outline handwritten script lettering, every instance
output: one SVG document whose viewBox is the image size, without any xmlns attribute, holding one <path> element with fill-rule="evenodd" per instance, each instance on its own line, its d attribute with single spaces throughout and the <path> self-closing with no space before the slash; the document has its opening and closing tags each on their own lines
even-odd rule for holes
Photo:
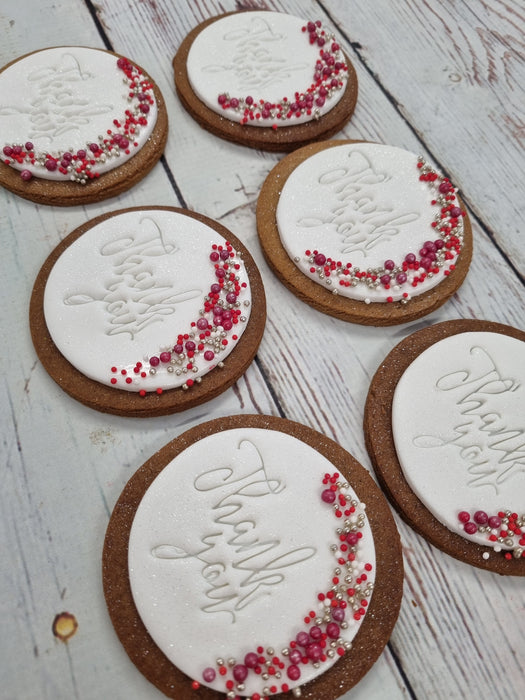
<svg viewBox="0 0 525 700">
<path fill-rule="evenodd" d="M 156 558 L 173 560 L 194 559 L 200 562 L 200 571 L 205 584 L 205 599 L 200 609 L 206 613 L 225 613 L 233 624 L 238 613 L 262 596 L 269 595 L 272 588 L 285 581 L 286 569 L 301 564 L 315 555 L 316 549 L 312 547 L 286 548 L 278 537 L 268 537 L 261 533 L 261 527 L 245 512 L 253 499 L 274 500 L 286 487 L 280 480 L 269 477 L 259 452 L 252 442 L 243 439 L 237 448 L 244 459 L 232 461 L 232 466 L 208 469 L 195 478 L 194 487 L 198 492 L 213 493 L 215 499 L 211 509 L 210 532 L 202 537 L 199 544 L 189 548 L 170 543 L 154 547 L 151 554 Z"/>
<path fill-rule="evenodd" d="M 202 289 L 192 289 L 181 292 L 174 292 L 173 286 L 160 284 L 150 263 L 152 259 L 177 253 L 176 245 L 165 240 L 163 233 L 156 221 L 148 217 L 142 217 L 138 229 L 119 239 L 103 245 L 100 251 L 101 256 L 111 260 L 113 268 L 113 276 L 105 288 L 105 293 L 98 297 L 82 292 L 73 294 L 65 298 L 64 303 L 69 306 L 96 303 L 103 304 L 108 320 L 107 335 L 128 334 L 132 339 L 150 325 L 174 313 L 176 305 L 202 295 Z"/>
<path fill-rule="evenodd" d="M 293 57 L 283 55 L 283 51 L 276 51 L 276 44 L 286 42 L 286 36 L 274 32 L 267 21 L 260 18 L 252 18 L 245 26 L 229 32 L 224 35 L 223 40 L 234 45 L 234 53 L 230 62 L 222 65 L 209 65 L 204 67 L 204 72 L 211 73 L 220 73 L 224 72 L 234 75 L 239 84 L 241 90 L 262 90 L 284 79 L 305 68 L 305 64 L 294 62 Z"/>
<path fill-rule="evenodd" d="M 93 74 L 82 70 L 75 56 L 67 53 L 62 56 L 59 64 L 35 69 L 27 75 L 31 99 L 26 107 L 8 105 L 0 108 L 0 116 L 23 114 L 29 117 L 30 129 L 27 135 L 32 139 L 41 139 L 50 144 L 53 139 L 67 133 L 76 131 L 82 126 L 90 123 L 92 116 L 113 112 L 114 108 L 113 104 L 94 103 L 80 92 L 79 85 L 93 78 Z"/>
<path fill-rule="evenodd" d="M 412 441 L 416 447 L 433 448 L 451 445 L 456 447 L 460 457 L 466 464 L 470 477 L 467 485 L 478 487 L 491 487 L 498 495 L 500 486 L 525 470 L 525 429 L 515 425 L 520 416 L 503 414 L 499 406 L 498 398 L 518 390 L 521 385 L 515 380 L 502 375 L 487 350 L 474 345 L 469 352 L 474 361 L 471 368 L 459 370 L 440 377 L 436 383 L 436 388 L 454 397 L 454 415 L 459 415 L 459 423 L 453 427 L 452 437 L 444 438 L 434 435 L 419 435 Z"/>
<path fill-rule="evenodd" d="M 324 213 L 317 213 L 304 216 L 298 219 L 296 226 L 310 228 L 326 225 L 334 228 L 341 241 L 341 254 L 349 254 L 359 252 L 366 257 L 378 243 L 388 241 L 398 235 L 404 226 L 419 219 L 421 215 L 414 211 L 403 211 L 381 201 L 381 196 L 385 185 L 391 181 L 391 175 L 374 167 L 365 153 L 354 149 L 348 152 L 348 163 L 344 166 L 327 170 L 320 175 L 318 181 L 322 191 L 328 190 L 335 203 Z"/>
</svg>

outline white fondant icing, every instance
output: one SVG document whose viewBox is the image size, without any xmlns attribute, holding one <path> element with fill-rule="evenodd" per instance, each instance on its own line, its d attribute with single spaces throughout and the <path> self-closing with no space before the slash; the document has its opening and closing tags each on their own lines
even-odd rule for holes
<svg viewBox="0 0 525 700">
<path fill-rule="evenodd" d="M 459 512 L 466 511 L 472 514 L 479 510 L 485 511 L 489 516 L 508 509 L 519 514 L 524 513 L 525 497 L 525 343 L 505 335 L 483 332 L 469 332 L 450 336 L 436 343 L 419 355 L 407 369 L 397 385 L 393 399 L 392 422 L 396 451 L 405 476 L 412 490 L 440 522 L 453 531 L 466 536 L 458 517 Z M 488 534 L 479 532 L 470 537 L 481 544 L 490 545 Z"/>
<path fill-rule="evenodd" d="M 120 132 L 113 120 L 124 123 L 126 110 L 133 110 L 140 104 L 129 100 L 130 87 L 124 72 L 117 67 L 117 57 L 107 52 L 83 47 L 59 47 L 39 51 L 21 59 L 0 73 L 0 139 L 3 145 L 23 145 L 27 142 L 33 143 L 35 155 L 44 156 L 48 154 L 56 157 L 66 152 L 74 154 L 83 148 L 90 155 L 89 145 L 108 138 L 108 128 L 114 133 Z M 148 93 L 154 99 L 147 115 L 147 125 L 136 125 L 132 141 L 139 145 L 115 151 L 92 166 L 92 171 L 101 174 L 121 165 L 132 157 L 150 137 L 157 119 L 157 106 L 151 88 Z M 13 159 L 10 165 L 19 170 L 28 170 L 36 177 L 53 180 L 69 179 L 58 170 L 50 171 L 41 163 L 31 164 L 26 158 L 22 164 Z M 145 116 L 139 110 L 136 116 Z"/>
<path fill-rule="evenodd" d="M 304 161 L 290 174 L 283 187 L 277 207 L 277 225 L 282 243 L 289 256 L 307 277 L 341 295 L 365 302 L 385 302 L 389 296 L 395 301 L 402 299 L 404 293 L 416 296 L 436 286 L 443 280 L 448 264 L 413 287 L 410 282 L 423 271 L 407 272 L 407 283 L 398 286 L 394 279 L 387 291 L 378 280 L 385 270 L 377 272 L 376 286 L 360 283 L 352 287 L 339 284 L 352 278 L 333 274 L 328 278 L 311 273 L 312 261 L 304 252 L 316 250 L 335 261 L 342 262 L 342 270 L 348 262 L 362 272 L 383 268 L 385 261 L 392 260 L 399 267 L 410 252 L 420 258 L 419 252 L 426 240 L 435 241 L 438 237 L 432 223 L 441 210 L 430 203 L 439 196 L 434 185 L 419 181 L 418 156 L 400 148 L 370 143 L 354 143 L 328 148 L 316 153 Z"/>
<path fill-rule="evenodd" d="M 213 245 L 224 246 L 226 241 L 218 232 L 194 218 L 173 211 L 144 209 L 120 214 L 109 218 L 91 228 L 64 251 L 51 270 L 44 293 L 44 310 L 47 327 L 60 352 L 83 374 L 101 383 L 111 385 L 111 378 L 116 379 L 117 388 L 133 391 L 163 389 L 178 387 L 207 373 L 228 356 L 238 341 L 231 336 L 240 338 L 250 314 L 250 285 L 244 265 L 237 257 L 232 260 L 241 266 L 234 272 L 241 287 L 237 298 L 241 319 L 228 331 L 214 325 L 203 349 L 192 358 L 181 359 L 172 351 L 173 362 L 162 362 L 152 368 L 148 360 L 174 348 L 179 334 L 195 334 L 194 338 L 184 339 L 199 343 L 200 328 L 190 326 L 198 322 L 212 284 L 219 283 L 210 256 Z M 147 377 L 133 371 L 139 361 Z M 222 293 L 221 298 L 225 310 L 233 311 Z M 191 361 L 199 371 L 188 370 L 186 365 Z M 204 353 L 211 350 L 215 357 L 206 360 Z M 211 322 L 213 315 L 210 310 L 203 315 Z M 132 383 L 126 383 L 126 377 L 132 377 Z"/>
<path fill-rule="evenodd" d="M 243 663 L 246 653 L 270 647 L 283 659 L 281 652 L 300 631 L 308 628 L 303 619 L 311 609 L 322 616 L 324 605 L 317 600 L 318 593 L 330 590 L 336 559 L 329 547 L 340 544 L 335 530 L 343 524 L 333 513 L 333 507 L 321 501 L 323 475 L 336 471 L 332 463 L 301 441 L 284 433 L 253 428 L 239 428 L 213 434 L 189 446 L 164 468 L 147 490 L 137 510 L 130 533 L 128 561 L 131 587 L 137 610 L 156 644 L 177 667 L 201 683 L 203 669 L 215 667 L 217 658 Z M 375 555 L 371 531 L 366 518 L 350 585 L 364 570 L 365 561 L 373 565 L 368 581 L 374 581 Z M 283 682 L 293 688 L 322 673 L 339 658 L 322 662 L 320 668 L 301 664 L 301 679 L 291 682 L 283 669 L 281 680 L 272 680 L 280 688 Z M 272 684 L 251 672 L 240 695 L 250 695 Z M 351 641 L 359 628 L 350 608 L 346 612 L 347 629 L 341 629 L 341 637 Z M 224 680 L 217 674 L 216 680 L 205 684 L 224 692 Z M 356 495 L 348 490 L 349 499 Z"/>
<path fill-rule="evenodd" d="M 308 32 L 301 31 L 308 23 L 297 17 L 277 12 L 251 11 L 231 14 L 211 23 L 200 32 L 192 43 L 187 59 L 188 78 L 195 93 L 207 107 L 235 122 L 240 122 L 244 115 L 244 109 L 223 108 L 218 102 L 219 95 L 227 94 L 231 97 L 241 99 L 248 97 L 273 104 L 279 103 L 286 97 L 290 105 L 294 102 L 296 93 L 306 93 L 315 81 L 314 76 L 321 49 L 317 44 L 310 44 Z M 309 114 L 303 107 L 301 115 L 278 122 L 287 125 L 305 123 L 325 114 L 338 103 L 343 93 L 343 89 L 332 89 L 321 106 L 315 103 Z M 251 126 L 270 126 L 276 123 L 275 116 L 266 118 L 262 117 L 248 121 Z M 339 72 L 338 79 L 346 83 L 346 72 Z M 339 51 L 336 59 L 342 63 L 346 63 L 343 54 Z M 332 42 L 328 40 L 322 50 L 328 50 Z"/>
</svg>

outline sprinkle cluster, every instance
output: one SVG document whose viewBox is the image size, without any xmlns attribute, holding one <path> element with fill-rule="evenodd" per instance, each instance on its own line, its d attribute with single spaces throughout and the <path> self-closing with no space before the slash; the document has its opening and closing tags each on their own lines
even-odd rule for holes
<svg viewBox="0 0 525 700">
<path fill-rule="evenodd" d="M 365 270 L 353 266 L 351 262 L 336 261 L 319 250 L 306 250 L 305 254 L 310 266 L 309 270 L 321 283 L 331 287 L 334 294 L 340 293 L 337 286 L 345 288 L 365 285 L 372 290 L 381 289 L 385 291 L 385 302 L 394 302 L 394 296 L 388 294 L 389 290 L 402 293 L 399 303 L 406 304 L 410 299 L 410 288 L 415 288 L 427 278 L 431 278 L 441 272 L 446 277 L 456 268 L 454 262 L 463 247 L 464 230 L 463 219 L 465 212 L 458 206 L 455 188 L 447 178 L 437 173 L 423 158 L 419 156 L 417 166 L 420 172 L 419 180 L 428 183 L 434 197 L 430 202 L 437 210 L 431 225 L 437 237 L 425 241 L 417 253 L 411 251 L 406 253 L 402 260 L 396 261 L 391 259 L 385 260 L 382 267 L 372 268 Z"/>
<path fill-rule="evenodd" d="M 333 34 L 329 33 L 322 28 L 322 24 L 319 20 L 302 27 L 302 31 L 308 35 L 309 43 L 319 46 L 319 56 L 315 64 L 312 84 L 303 92 L 295 92 L 293 98 L 285 97 L 275 103 L 262 99 L 255 98 L 251 95 L 244 97 L 231 96 L 227 93 L 221 93 L 218 97 L 218 103 L 224 110 L 229 109 L 235 111 L 240 117 L 240 124 L 245 125 L 251 121 L 266 120 L 276 120 L 272 127 L 276 130 L 278 121 L 290 120 L 306 115 L 316 119 L 320 118 L 320 109 L 331 99 L 335 92 L 342 89 L 345 85 L 347 68 L 344 56 Z"/>
<path fill-rule="evenodd" d="M 96 169 L 98 164 L 106 163 L 109 159 L 118 157 L 123 153 L 130 155 L 132 148 L 138 148 L 139 144 L 136 140 L 142 127 L 147 125 L 149 112 L 155 101 L 151 82 L 145 78 L 141 71 L 126 59 L 121 57 L 117 61 L 117 66 L 124 74 L 124 81 L 128 87 L 128 99 L 130 106 L 125 112 L 124 117 L 113 119 L 113 128 L 108 129 L 105 135 L 99 135 L 97 142 L 87 142 L 84 147 L 77 150 L 72 148 L 63 152 L 35 152 L 33 143 L 28 141 L 24 144 L 8 144 L 3 147 L 4 163 L 16 167 L 26 165 L 59 173 L 65 178 L 84 186 L 88 181 L 100 177 Z M 23 181 L 32 180 L 33 172 L 26 167 L 20 174 Z"/>
<path fill-rule="evenodd" d="M 223 682 L 227 699 L 240 700 L 240 694 L 244 694 L 246 679 L 253 673 L 261 678 L 261 689 L 250 696 L 250 700 L 260 700 L 276 693 L 292 691 L 294 697 L 301 697 L 301 686 L 290 687 L 288 680 L 295 684 L 301 677 L 301 668 L 312 664 L 316 669 L 329 660 L 345 654 L 351 647 L 351 643 L 344 640 L 344 631 L 353 626 L 358 625 L 365 615 L 373 588 L 373 582 L 368 580 L 373 567 L 359 556 L 359 544 L 363 536 L 362 529 L 366 523 L 365 504 L 348 497 L 349 485 L 341 481 L 338 472 L 331 475 L 326 473 L 322 481 L 324 488 L 320 495 L 321 501 L 332 508 L 339 525 L 336 530 L 337 544 L 330 545 L 335 559 L 331 581 L 326 591 L 318 593 L 314 610 L 306 611 L 302 626 L 287 646 L 279 652 L 270 646 L 254 645 L 253 650 L 247 652 L 242 660 L 218 658 L 214 665 L 203 669 L 202 678 L 205 683 L 213 683 L 219 675 Z M 201 687 L 199 681 L 193 681 L 191 686 L 195 689 Z"/>
<path fill-rule="evenodd" d="M 459 511 L 458 520 L 462 524 L 464 532 L 468 535 L 485 534 L 488 546 L 492 546 L 496 553 L 504 552 L 504 556 L 507 560 L 525 558 L 525 513 L 520 516 L 508 510 L 500 511 L 494 515 L 489 515 L 485 511 L 479 510 L 471 514 L 467 511 Z M 483 558 L 488 559 L 490 554 L 484 553 Z"/>
<path fill-rule="evenodd" d="M 209 258 L 214 270 L 215 281 L 204 299 L 204 305 L 199 311 L 199 317 L 191 323 L 188 332 L 178 334 L 175 342 L 159 350 L 157 354 L 151 355 L 136 363 L 131 372 L 126 369 L 120 369 L 116 366 L 111 367 L 110 384 L 116 386 L 120 382 L 127 385 L 140 384 L 140 380 L 163 371 L 173 375 L 189 375 L 181 388 L 187 390 L 202 381 L 200 376 L 194 379 L 190 376 L 199 372 L 199 357 L 208 364 L 208 371 L 217 366 L 222 368 L 223 362 L 217 359 L 231 341 L 236 342 L 239 336 L 235 332 L 236 327 L 248 319 L 242 314 L 240 296 L 247 286 L 246 282 L 240 282 L 238 271 L 241 267 L 241 253 L 234 250 L 232 245 L 226 241 L 224 245 L 213 244 Z M 139 388 L 139 395 L 145 396 L 147 391 Z M 250 300 L 243 300 L 244 307 L 250 305 Z M 155 392 L 162 395 L 163 391 L 159 386 Z"/>
</svg>

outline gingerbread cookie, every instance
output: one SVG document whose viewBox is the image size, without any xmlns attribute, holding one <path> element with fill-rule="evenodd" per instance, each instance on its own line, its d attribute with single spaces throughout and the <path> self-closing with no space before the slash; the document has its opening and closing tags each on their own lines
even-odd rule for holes
<svg viewBox="0 0 525 700">
<path fill-rule="evenodd" d="M 360 680 L 382 652 L 397 619 L 402 595 L 403 568 L 399 535 L 386 501 L 366 470 L 335 442 L 307 427 L 271 416 L 236 416 L 217 419 L 191 429 L 164 447 L 139 469 L 126 486 L 115 507 L 107 529 L 103 557 L 103 589 L 114 628 L 132 661 L 150 681 L 169 697 L 177 699 L 243 697 L 255 699 L 283 693 L 312 700 L 334 700 Z"/>
<path fill-rule="evenodd" d="M 366 404 L 364 425 L 367 448 L 380 482 L 393 504 L 408 523 L 436 547 L 464 562 L 502 574 L 525 576 L 525 432 L 523 407 L 525 403 L 525 332 L 499 323 L 473 320 L 457 320 L 436 324 L 412 334 L 395 347 L 378 369 L 372 381 Z"/>
<path fill-rule="evenodd" d="M 246 370 L 256 353 L 265 325 L 265 297 L 261 278 L 252 258 L 240 241 L 221 225 L 201 215 L 175 208 L 151 207 L 128 209 L 97 217 L 78 228 L 59 244 L 44 264 L 35 283 L 30 306 L 30 326 L 35 349 L 46 370 L 65 391 L 78 400 L 97 410 L 128 416 L 160 415 L 186 409 L 213 398 L 233 384 Z"/>
<path fill-rule="evenodd" d="M 321 311 L 346 321 L 368 325 L 391 325 L 411 321 L 434 311 L 458 289 L 467 274 L 472 254 L 472 233 L 468 217 L 453 185 L 420 157 L 397 147 L 355 141 L 329 141 L 306 146 L 287 156 L 274 167 L 263 184 L 257 206 L 257 227 L 264 254 L 269 264 L 284 284 L 301 299 Z"/>
<path fill-rule="evenodd" d="M 250 147 L 270 151 L 292 151 L 300 146 L 332 136 L 346 124 L 354 111 L 358 90 L 356 73 L 349 59 L 342 51 L 331 31 L 319 21 L 307 21 L 287 14 L 265 11 L 241 11 L 214 17 L 197 26 L 182 43 L 173 61 L 176 89 L 184 107 L 201 126 L 222 138 Z"/>
<path fill-rule="evenodd" d="M 0 184 L 17 195 L 38 203 L 62 206 L 78 205 L 113 197 L 130 188 L 146 175 L 162 155 L 168 132 L 167 112 L 160 90 L 143 69 L 126 58 L 104 50 L 82 47 L 56 47 L 33 52 L 10 63 L 0 71 L 0 126 L 2 157 L 0 164 Z"/>
</svg>

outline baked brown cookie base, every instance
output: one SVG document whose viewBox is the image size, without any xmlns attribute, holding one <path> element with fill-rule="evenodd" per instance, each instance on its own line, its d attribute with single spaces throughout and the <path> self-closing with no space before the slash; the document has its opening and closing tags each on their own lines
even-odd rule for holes
<svg viewBox="0 0 525 700">
<path fill-rule="evenodd" d="M 231 13 L 208 19 L 193 29 L 183 41 L 173 60 L 174 77 L 177 93 L 184 107 L 201 126 L 215 135 L 232 142 L 253 148 L 274 152 L 289 152 L 306 144 L 329 138 L 341 130 L 350 119 L 355 109 L 358 92 L 358 84 L 356 72 L 348 57 L 345 55 L 348 71 L 347 83 L 342 97 L 335 107 L 318 120 L 293 126 L 280 126 L 276 129 L 269 127 L 258 127 L 236 123 L 211 110 L 195 95 L 189 81 L 186 64 L 191 45 L 198 34 L 208 25 Z"/>
<path fill-rule="evenodd" d="M 367 515 L 373 534 L 376 553 L 376 574 L 374 590 L 369 608 L 351 649 L 329 670 L 317 679 L 301 687 L 303 700 L 335 700 L 352 687 L 367 673 L 381 653 L 391 634 L 399 613 L 403 584 L 403 567 L 401 546 L 395 523 L 385 498 L 368 473 L 354 458 L 335 442 L 306 426 L 273 416 L 241 415 L 216 419 L 189 430 L 168 444 L 143 465 L 128 482 L 115 506 L 107 530 L 104 544 L 102 569 L 104 592 L 111 619 L 120 641 L 133 662 L 146 678 L 167 696 L 176 700 L 224 700 L 225 695 L 202 686 L 197 690 L 192 689 L 191 680 L 169 661 L 153 642 L 134 605 L 128 574 L 128 545 L 130 530 L 136 511 L 144 494 L 159 472 L 177 455 L 193 443 L 216 432 L 242 427 L 249 427 L 280 431 L 293 436 L 309 445 L 330 460 L 366 504 Z M 277 698 L 292 698 L 291 693 L 271 696 Z"/>
<path fill-rule="evenodd" d="M 392 430 L 392 404 L 395 388 L 403 373 L 416 357 L 433 344 L 447 337 L 465 332 L 480 331 L 504 334 L 525 341 L 525 332 L 499 323 L 479 320 L 454 320 L 439 323 L 416 332 L 403 340 L 392 350 L 378 369 L 372 380 L 365 407 L 364 422 L 365 442 L 376 474 L 382 488 L 397 511 L 412 528 L 436 547 L 449 555 L 474 566 L 501 574 L 525 576 L 525 558 L 508 560 L 501 554 L 495 554 L 492 548 L 478 545 L 451 531 L 439 522 L 417 497 L 408 485 L 397 457 Z M 490 555 L 487 560 L 483 559 L 484 552 Z"/>
<path fill-rule="evenodd" d="M 282 244 L 279 234 L 276 217 L 278 201 L 287 178 L 306 159 L 323 150 L 356 141 L 348 140 L 341 141 L 333 140 L 306 146 L 284 157 L 271 171 L 262 186 L 257 205 L 257 229 L 264 255 L 270 267 L 287 288 L 299 298 L 317 310 L 345 321 L 363 325 L 380 326 L 387 326 L 410 322 L 433 312 L 447 301 L 457 290 L 464 280 L 468 271 L 472 255 L 472 231 L 469 216 L 464 216 L 464 244 L 453 273 L 441 281 L 436 287 L 413 298 L 406 304 L 396 303 L 366 303 L 335 294 L 303 274 L 289 256 Z M 460 200 L 459 205 L 464 208 Z"/>
<path fill-rule="evenodd" d="M 66 393 L 82 403 L 96 410 L 117 415 L 135 417 L 146 417 L 164 415 L 188 409 L 214 398 L 227 389 L 245 372 L 255 356 L 264 331 L 266 316 L 266 301 L 261 277 L 253 259 L 242 243 L 224 226 L 200 214 L 173 207 L 152 206 L 131 208 L 116 211 L 95 218 L 87 222 L 68 235 L 49 256 L 40 271 L 34 285 L 30 303 L 29 321 L 32 338 L 37 354 L 45 369 Z M 143 397 L 137 392 L 129 392 L 107 386 L 86 377 L 73 366 L 60 352 L 50 336 L 45 319 L 43 304 L 46 282 L 53 266 L 64 250 L 88 230 L 104 220 L 123 213 L 142 209 L 174 211 L 198 220 L 219 232 L 226 240 L 230 241 L 236 250 L 241 251 L 250 282 L 252 299 L 251 314 L 245 329 L 234 350 L 224 361 L 224 368 L 217 367 L 203 377 L 200 384 L 194 384 L 187 392 L 177 387 L 166 391 L 159 395 L 151 391 Z"/>
<path fill-rule="evenodd" d="M 0 185 L 19 196 L 39 204 L 58 206 L 76 206 L 104 200 L 115 196 L 131 188 L 147 175 L 161 157 L 167 140 L 168 132 L 168 116 L 163 96 L 158 86 L 141 67 L 134 63 L 147 77 L 152 85 L 158 109 L 157 120 L 150 138 L 135 155 L 122 165 L 107 172 L 83 185 L 67 180 L 62 181 L 50 180 L 34 177 L 28 181 L 23 181 L 19 171 L 0 161 Z M 6 69 L 14 63 L 32 54 L 26 54 L 5 66 L 2 70 Z M 121 55 L 107 51 L 103 52 L 112 54 L 118 59 Z"/>
</svg>

